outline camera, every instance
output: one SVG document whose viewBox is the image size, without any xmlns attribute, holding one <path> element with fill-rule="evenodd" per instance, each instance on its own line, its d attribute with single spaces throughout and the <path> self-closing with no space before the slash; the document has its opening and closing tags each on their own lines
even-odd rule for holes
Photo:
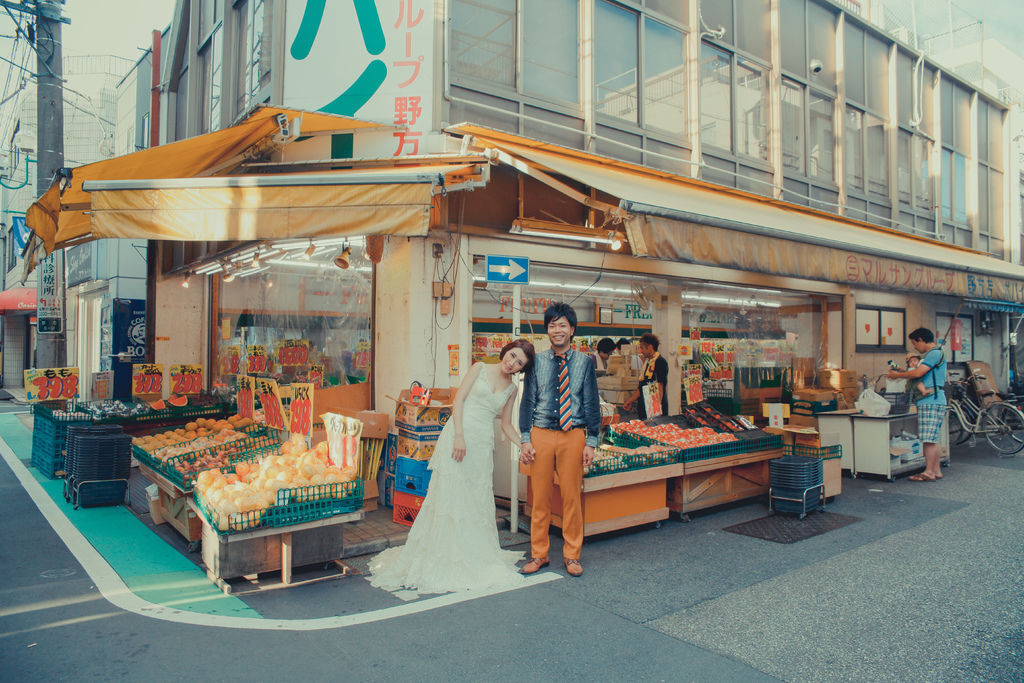
<svg viewBox="0 0 1024 683">
<path fill-rule="evenodd" d="M 821 73 L 824 67 L 823 62 L 819 59 L 813 59 L 809 61 L 810 74 L 816 75 Z"/>
</svg>

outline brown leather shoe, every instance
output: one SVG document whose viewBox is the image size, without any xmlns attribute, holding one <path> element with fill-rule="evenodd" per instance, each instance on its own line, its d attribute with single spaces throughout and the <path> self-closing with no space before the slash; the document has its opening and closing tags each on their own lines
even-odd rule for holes
<svg viewBox="0 0 1024 683">
<path fill-rule="evenodd" d="M 574 577 L 580 577 L 583 573 L 583 569 L 581 564 L 579 560 L 573 559 L 569 559 L 565 561 L 566 570 L 569 574 Z"/>
<path fill-rule="evenodd" d="M 521 568 L 520 572 L 525 575 L 533 574 L 549 564 L 549 558 L 532 558 L 528 563 Z"/>
</svg>

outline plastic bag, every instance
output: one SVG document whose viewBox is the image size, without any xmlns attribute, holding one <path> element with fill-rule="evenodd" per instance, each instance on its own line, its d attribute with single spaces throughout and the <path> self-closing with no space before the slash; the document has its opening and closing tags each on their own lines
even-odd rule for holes
<svg viewBox="0 0 1024 683">
<path fill-rule="evenodd" d="M 350 468 L 354 471 L 358 470 L 360 454 L 360 440 L 363 424 L 360 420 L 335 413 L 326 413 L 321 416 L 324 422 L 329 450 L 329 456 L 334 465 L 343 470 Z"/>
<path fill-rule="evenodd" d="M 885 416 L 889 414 L 891 405 L 887 400 L 870 388 L 863 391 L 855 403 L 855 407 L 860 410 L 866 415 L 877 417 Z"/>
</svg>

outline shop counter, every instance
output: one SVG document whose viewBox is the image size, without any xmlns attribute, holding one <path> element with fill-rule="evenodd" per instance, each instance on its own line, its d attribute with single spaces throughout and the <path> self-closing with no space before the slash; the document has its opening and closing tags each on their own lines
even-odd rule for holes
<svg viewBox="0 0 1024 683">
<path fill-rule="evenodd" d="M 689 512 L 762 495 L 767 495 L 770 483 L 769 461 L 782 456 L 782 448 L 774 448 L 685 463 L 680 474 L 667 482 L 667 497 L 669 509 L 679 513 L 687 520 Z"/>
<path fill-rule="evenodd" d="M 843 447 L 842 468 L 849 470 L 854 477 L 861 473 L 880 475 L 892 480 L 897 476 L 921 469 L 925 463 L 923 451 L 906 453 L 903 448 L 892 450 L 891 445 L 892 439 L 904 433 L 918 437 L 917 413 L 892 414 L 884 416 L 871 416 L 855 411 L 845 410 L 818 414 L 819 430 L 822 434 L 830 432 L 838 436 L 838 441 Z M 949 463 L 948 428 L 944 425 L 940 432 L 939 444 L 942 449 L 941 463 Z M 923 445 L 918 439 L 916 449 L 922 449 Z"/>
</svg>

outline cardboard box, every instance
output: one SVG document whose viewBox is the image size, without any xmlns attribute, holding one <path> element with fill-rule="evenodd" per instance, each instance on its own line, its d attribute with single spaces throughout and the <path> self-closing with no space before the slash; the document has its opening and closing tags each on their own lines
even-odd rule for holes
<svg viewBox="0 0 1024 683">
<path fill-rule="evenodd" d="M 616 405 L 621 405 L 632 396 L 633 392 L 631 391 L 621 391 L 605 389 L 599 390 L 601 399 L 606 402 Z"/>
<path fill-rule="evenodd" d="M 438 434 L 426 434 L 412 435 L 408 432 L 400 431 L 396 439 L 396 455 L 421 460 L 427 460 L 432 456 L 436 445 Z"/>
<path fill-rule="evenodd" d="M 847 369 L 834 369 L 830 370 L 822 370 L 819 375 L 819 384 L 824 387 L 829 387 L 833 389 L 841 389 L 849 387 L 855 387 L 858 383 L 858 375 L 855 370 Z"/>
<path fill-rule="evenodd" d="M 422 406 L 411 403 L 409 390 L 402 391 L 397 402 L 395 417 L 396 426 L 402 431 L 418 433 L 430 433 L 439 434 L 452 415 L 452 404 L 456 389 L 431 389 L 431 396 L 430 405 Z"/>
<path fill-rule="evenodd" d="M 597 378 L 598 386 L 599 390 L 626 391 L 633 391 L 637 389 L 639 381 L 635 378 L 627 376 L 616 375 L 614 376 L 605 376 Z"/>
<path fill-rule="evenodd" d="M 808 427 L 816 429 L 818 425 L 817 417 L 805 415 L 801 415 L 795 413 L 790 416 L 789 423 L 791 426 L 800 427 Z"/>
<path fill-rule="evenodd" d="M 810 388 L 804 388 L 793 391 L 792 396 L 794 404 L 799 401 L 808 402 L 831 402 L 835 397 L 836 391 L 830 388 L 821 388 L 814 387 Z"/>
</svg>

